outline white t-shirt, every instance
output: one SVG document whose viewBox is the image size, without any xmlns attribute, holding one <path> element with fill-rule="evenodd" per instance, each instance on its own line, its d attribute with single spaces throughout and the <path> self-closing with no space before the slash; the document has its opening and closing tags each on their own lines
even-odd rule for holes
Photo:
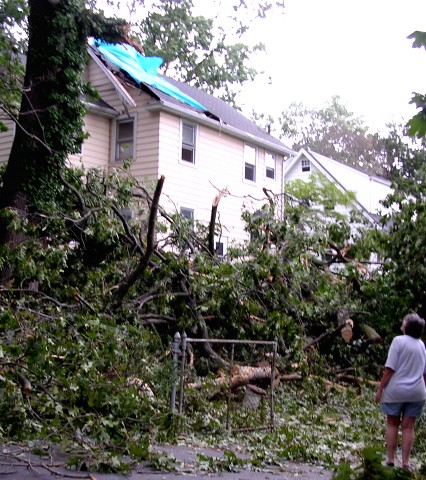
<svg viewBox="0 0 426 480">
<path fill-rule="evenodd" d="M 408 335 L 401 335 L 394 338 L 389 349 L 387 360 L 385 366 L 395 371 L 383 392 L 382 402 L 396 403 L 403 402 L 414 402 L 426 400 L 426 390 L 423 376 L 426 371 L 426 352 L 425 345 L 421 339 L 416 339 Z"/>
</svg>

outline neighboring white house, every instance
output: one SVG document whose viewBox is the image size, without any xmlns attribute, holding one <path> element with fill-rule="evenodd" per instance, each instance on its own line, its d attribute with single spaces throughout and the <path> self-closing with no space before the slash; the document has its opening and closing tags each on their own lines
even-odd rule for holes
<svg viewBox="0 0 426 480">
<path fill-rule="evenodd" d="M 283 162 L 293 151 L 250 121 L 225 102 L 200 90 L 157 74 L 150 59 L 142 56 L 131 46 L 114 46 L 93 42 L 89 48 L 90 60 L 84 76 L 99 92 L 100 100 L 90 103 L 84 126 L 90 136 L 83 144 L 81 154 L 73 157 L 72 162 L 81 164 L 85 167 L 102 167 L 108 169 L 122 166 L 126 159 L 132 159 L 130 171 L 141 182 L 155 182 L 162 175 L 166 176 L 160 204 L 169 212 L 179 212 L 186 217 L 206 223 L 210 220 L 212 201 L 219 192 L 223 193 L 218 209 L 218 220 L 223 228 L 218 248 L 225 251 L 230 240 L 244 241 L 249 238 L 241 218 L 242 204 L 256 211 L 266 198 L 263 188 L 279 196 L 284 185 Z M 5 133 L 0 133 L 0 163 L 8 160 L 14 128 Z"/>
<path fill-rule="evenodd" d="M 372 223 L 376 222 L 379 211 L 386 211 L 380 202 L 386 198 L 388 194 L 392 193 L 391 182 L 384 178 L 369 174 L 361 170 L 335 160 L 331 159 L 308 149 L 301 149 L 296 155 L 284 162 L 284 173 L 285 183 L 297 179 L 308 179 L 311 174 L 315 172 L 321 172 L 331 182 L 343 192 L 354 192 L 356 196 L 356 206 Z"/>
<path fill-rule="evenodd" d="M 284 173 L 285 183 L 297 180 L 308 180 L 312 174 L 319 172 L 325 176 L 334 186 L 344 193 L 351 192 L 355 194 L 356 199 L 355 204 L 350 206 L 336 205 L 334 211 L 348 216 L 353 207 L 359 210 L 367 221 L 367 225 L 377 226 L 380 213 L 387 211 L 380 202 L 386 198 L 388 194 L 392 193 L 391 182 L 385 178 L 369 174 L 359 169 L 324 156 L 308 149 L 302 149 L 295 155 L 284 162 Z M 357 262 L 355 265 L 364 273 L 377 267 L 379 261 L 377 254 L 371 253 L 368 263 L 368 267 Z M 330 248 L 330 259 L 336 258 L 336 262 L 331 267 L 333 271 L 341 269 L 340 258 L 336 251 Z M 356 235 L 362 231 L 362 224 L 351 224 L 352 233 Z M 344 248 L 340 253 L 344 252 Z"/>
</svg>

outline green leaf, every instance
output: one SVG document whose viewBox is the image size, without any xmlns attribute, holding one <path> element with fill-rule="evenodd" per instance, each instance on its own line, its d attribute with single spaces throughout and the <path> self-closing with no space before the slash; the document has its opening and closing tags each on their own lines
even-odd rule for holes
<svg viewBox="0 0 426 480">
<path fill-rule="evenodd" d="M 416 31 L 407 37 L 408 38 L 413 40 L 413 47 L 415 48 L 419 48 L 424 47 L 426 50 L 426 32 L 420 31 Z"/>
<path fill-rule="evenodd" d="M 426 135 L 426 108 L 420 112 L 413 116 L 408 122 L 408 132 L 411 136 L 419 138 L 424 138 Z"/>
</svg>

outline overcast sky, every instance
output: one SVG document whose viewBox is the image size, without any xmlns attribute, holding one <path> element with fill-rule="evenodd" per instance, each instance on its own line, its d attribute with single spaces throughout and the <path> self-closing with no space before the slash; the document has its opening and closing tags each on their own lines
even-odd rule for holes
<svg viewBox="0 0 426 480">
<path fill-rule="evenodd" d="M 301 102 L 310 107 L 321 107 L 334 95 L 339 95 L 348 109 L 364 119 L 365 124 L 373 131 L 383 128 L 388 121 L 406 121 L 417 112 L 409 103 L 413 92 L 426 94 L 426 50 L 412 48 L 412 41 L 406 37 L 416 30 L 426 31 L 426 0 L 284 0 L 285 8 L 251 24 L 249 38 L 244 39 L 245 43 L 264 42 L 268 52 L 259 54 L 253 60 L 253 65 L 257 70 L 266 72 L 252 84 L 244 87 L 244 94 L 238 99 L 246 114 L 254 111 L 277 117 L 292 101 Z M 194 13 L 206 16 L 229 13 L 235 2 L 230 0 L 194 0 Z M 241 8 L 238 12 L 244 22 L 245 12 Z"/>
<path fill-rule="evenodd" d="M 247 107 L 269 114 L 276 115 L 292 101 L 299 101 L 308 106 L 320 107 L 334 95 L 339 95 L 348 109 L 364 119 L 365 123 L 373 131 L 383 127 L 390 120 L 408 120 L 415 112 L 414 106 L 408 106 L 413 92 L 426 93 L 426 50 L 412 49 L 412 41 L 406 37 L 416 30 L 426 31 L 426 0 L 285 0 L 284 14 L 257 21 L 250 31 L 253 37 L 266 44 L 268 54 L 259 56 L 256 61 L 257 68 L 266 72 L 266 76 L 254 85 L 245 88 L 244 100 Z M 270 86 L 267 80 L 269 76 L 273 79 Z"/>
</svg>

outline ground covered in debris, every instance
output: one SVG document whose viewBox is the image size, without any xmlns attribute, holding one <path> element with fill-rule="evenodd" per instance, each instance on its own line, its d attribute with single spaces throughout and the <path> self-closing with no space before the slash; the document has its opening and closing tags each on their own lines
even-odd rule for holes
<svg viewBox="0 0 426 480">
<path fill-rule="evenodd" d="M 130 474 L 116 473 L 89 472 L 84 470 L 84 465 L 79 469 L 66 467 L 69 457 L 55 448 L 50 448 L 38 454 L 33 453 L 37 449 L 30 449 L 15 445 L 2 446 L 0 465 L 0 476 L 6 476 L 10 480 L 25 480 L 29 479 L 52 480 L 52 475 L 58 478 L 71 478 L 97 480 L 114 480 L 126 478 L 130 480 L 144 480 L 175 479 L 180 476 L 227 480 L 264 480 L 276 478 L 285 479 L 327 480 L 332 478 L 332 472 L 321 466 L 288 462 L 284 462 L 282 466 L 272 466 L 268 468 L 254 468 L 245 454 L 233 454 L 218 449 L 197 447 L 184 445 L 159 445 L 153 446 L 153 450 L 156 454 L 157 461 L 135 464 Z"/>
</svg>

